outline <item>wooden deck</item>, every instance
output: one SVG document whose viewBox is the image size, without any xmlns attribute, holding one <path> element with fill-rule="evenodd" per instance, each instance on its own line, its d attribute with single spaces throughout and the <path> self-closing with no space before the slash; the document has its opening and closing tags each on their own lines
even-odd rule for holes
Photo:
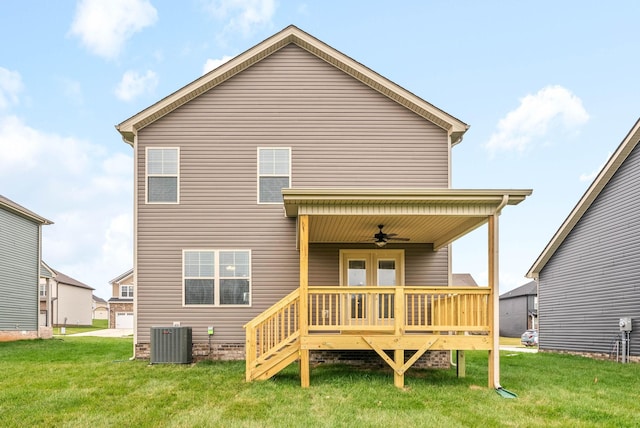
<svg viewBox="0 0 640 428">
<path fill-rule="evenodd" d="M 490 308 L 490 289 L 485 287 L 349 287 L 326 286 L 322 287 L 308 287 L 308 302 L 306 316 L 302 318 L 307 324 L 306 332 L 302 332 L 300 327 L 301 303 L 299 289 L 287 296 L 269 310 L 246 325 L 246 381 L 269 378 L 298 358 L 300 352 L 306 350 L 374 350 L 393 368 L 396 376 L 396 385 L 402 386 L 404 373 L 421 356 L 428 350 L 492 350 L 492 344 L 489 312 Z M 414 352 L 405 363 L 405 351 Z M 386 351 L 394 351 L 394 359 L 390 358 Z"/>
</svg>

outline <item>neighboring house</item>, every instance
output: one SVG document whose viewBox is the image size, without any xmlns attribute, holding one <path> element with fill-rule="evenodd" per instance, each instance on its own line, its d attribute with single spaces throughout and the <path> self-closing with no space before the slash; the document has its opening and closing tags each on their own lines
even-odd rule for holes
<svg viewBox="0 0 640 428">
<path fill-rule="evenodd" d="M 531 281 L 500 296 L 500 336 L 507 337 L 520 337 L 528 329 L 537 329 L 537 310 L 538 306 L 537 285 L 536 281 Z"/>
<path fill-rule="evenodd" d="M 342 355 L 367 352 L 395 369 L 394 383 L 401 387 L 405 369 L 417 363 L 448 368 L 451 350 L 480 349 L 489 351 L 489 385 L 498 385 L 499 367 L 497 308 L 498 215 L 505 206 L 518 204 L 531 194 L 530 190 L 451 189 L 450 152 L 460 141 L 469 126 L 292 25 L 116 126 L 134 150 L 136 323 L 134 342 L 136 358 L 150 357 L 152 327 L 183 325 L 192 328 L 193 354 L 199 358 L 246 358 L 247 380 L 268 378 L 299 358 L 302 386 L 309 386 L 309 361 L 340 360 Z M 454 240 L 487 223 L 489 287 L 451 287 L 450 245 Z"/>
<path fill-rule="evenodd" d="M 457 274 L 453 273 L 452 276 L 452 286 L 456 286 L 477 287 L 478 285 L 474 278 L 473 278 L 471 274 L 466 273 L 462 274 Z"/>
<path fill-rule="evenodd" d="M 630 356 L 638 360 L 640 356 L 640 261 L 640 129 L 640 120 L 638 120 L 546 246 L 526 275 L 538 281 L 539 305 L 539 346 L 541 350 L 574 352 L 584 354 L 609 355 L 621 334 L 620 319 L 631 318 L 632 328 L 630 335 Z"/>
<path fill-rule="evenodd" d="M 110 281 L 112 292 L 112 296 L 109 300 L 109 328 L 125 328 L 132 329 L 134 326 L 134 282 L 133 269 L 131 269 Z"/>
<path fill-rule="evenodd" d="M 39 283 L 42 234 L 42 226 L 53 223 L 5 197 L 0 195 L 0 341 L 5 341 L 43 337 L 50 337 L 53 331 L 45 326 L 39 328 Z"/>
<path fill-rule="evenodd" d="M 109 319 L 109 310 L 107 301 L 97 296 L 93 295 L 93 308 L 92 313 L 93 319 L 99 319 L 103 320 L 105 319 Z"/>
<path fill-rule="evenodd" d="M 93 317 L 93 288 L 77 280 L 49 267 L 43 262 L 44 269 L 40 277 L 41 313 L 43 309 L 43 301 L 49 302 L 44 306 L 49 308 L 50 322 L 52 326 L 91 326 Z M 47 297 L 42 297 L 43 290 L 47 290 Z"/>
<path fill-rule="evenodd" d="M 52 314 L 53 314 L 52 286 L 55 275 L 54 270 L 43 261 L 41 261 L 40 266 L 39 293 L 39 326 L 53 327 L 54 323 Z"/>
</svg>

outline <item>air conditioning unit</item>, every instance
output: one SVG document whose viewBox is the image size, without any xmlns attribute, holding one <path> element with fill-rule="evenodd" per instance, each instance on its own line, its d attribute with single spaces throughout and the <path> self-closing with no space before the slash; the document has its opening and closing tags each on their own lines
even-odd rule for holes
<svg viewBox="0 0 640 428">
<path fill-rule="evenodd" d="M 192 362 L 192 327 L 151 327 L 151 349 L 150 364 L 168 363 L 187 364 Z"/>
</svg>

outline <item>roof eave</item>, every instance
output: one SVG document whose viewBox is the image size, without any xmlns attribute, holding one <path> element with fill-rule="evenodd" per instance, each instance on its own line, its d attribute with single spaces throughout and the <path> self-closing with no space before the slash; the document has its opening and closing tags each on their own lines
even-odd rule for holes
<svg viewBox="0 0 640 428">
<path fill-rule="evenodd" d="M 451 137 L 452 145 L 459 143 L 464 133 L 469 129 L 468 125 L 408 91 L 314 37 L 296 27 L 291 25 L 222 65 L 197 79 L 161 100 L 119 124 L 116 128 L 128 144 L 133 145 L 136 132 L 194 98 L 216 86 L 287 45 L 293 43 L 334 66 L 447 131 Z"/>
<path fill-rule="evenodd" d="M 538 275 L 582 217 L 619 168 L 624 162 L 628 156 L 640 141 L 640 119 L 638 119 L 616 150 L 611 156 L 596 178 L 583 195 L 548 243 L 531 267 L 527 273 L 526 277 L 537 279 Z"/>
</svg>

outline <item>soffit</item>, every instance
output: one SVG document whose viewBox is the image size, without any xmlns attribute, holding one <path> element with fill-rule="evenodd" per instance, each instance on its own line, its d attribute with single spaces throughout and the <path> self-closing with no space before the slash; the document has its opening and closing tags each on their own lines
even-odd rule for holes
<svg viewBox="0 0 640 428">
<path fill-rule="evenodd" d="M 294 26 L 290 26 L 210 72 L 116 126 L 126 142 L 133 145 L 135 134 L 141 129 L 179 107 L 237 74 L 287 45 L 293 43 L 329 63 L 447 131 L 451 137 L 453 146 L 459 142 L 469 126 L 463 122 L 436 107 L 317 39 Z"/>
<path fill-rule="evenodd" d="M 303 215 L 309 215 L 309 240 L 313 243 L 358 243 L 369 242 L 378 229 L 378 225 L 384 225 L 384 232 L 409 239 L 408 244 L 431 244 L 437 249 L 449 244 L 456 239 L 485 224 L 489 215 L 499 213 L 504 206 L 517 204 L 531 194 L 531 190 L 469 190 L 433 189 L 283 189 L 285 215 L 292 217 Z"/>
</svg>

